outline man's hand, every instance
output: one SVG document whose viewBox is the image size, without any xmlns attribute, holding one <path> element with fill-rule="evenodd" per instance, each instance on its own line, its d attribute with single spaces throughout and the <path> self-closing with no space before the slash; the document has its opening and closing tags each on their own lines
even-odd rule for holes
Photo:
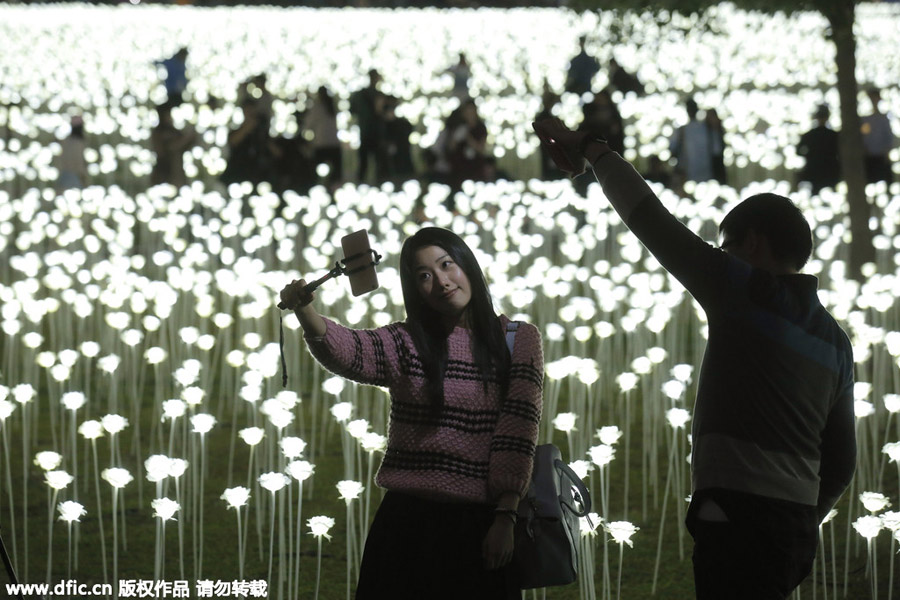
<svg viewBox="0 0 900 600">
<path fill-rule="evenodd" d="M 547 150 L 557 167 L 571 178 L 573 178 L 585 172 L 585 161 L 579 150 L 581 143 L 588 134 L 584 132 L 572 131 L 557 118 L 548 118 L 532 124 L 543 145 Z"/>
</svg>

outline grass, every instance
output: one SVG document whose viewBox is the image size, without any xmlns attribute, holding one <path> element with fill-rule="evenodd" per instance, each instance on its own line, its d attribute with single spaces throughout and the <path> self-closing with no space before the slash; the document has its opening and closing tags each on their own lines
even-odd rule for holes
<svg viewBox="0 0 900 600">
<path fill-rule="evenodd" d="M 322 514 L 336 518 L 331 540 L 323 543 L 320 599 L 346 597 L 345 511 L 334 485 L 345 477 L 339 432 L 330 425 L 313 460 L 317 471 L 307 483 L 303 507 L 304 531 L 306 518 Z M 209 462 L 203 501 L 205 512 L 203 579 L 227 581 L 238 580 L 237 525 L 234 514 L 219 497 L 229 483 L 228 454 L 232 431 L 245 425 L 228 421 L 227 416 L 208 435 Z M 8 437 L 16 517 L 16 547 L 19 554 L 18 573 L 21 581 L 44 582 L 47 552 L 47 488 L 39 471 L 28 459 L 28 507 L 22 511 L 22 463 L 20 435 L 15 414 L 4 427 Z M 641 517 L 641 438 L 633 435 L 630 470 L 631 519 L 640 529 L 633 538 L 634 548 L 625 547 L 621 587 L 621 598 L 651 598 L 660 516 L 658 505 L 666 480 L 656 481 L 657 501 L 650 489 L 648 514 Z M 150 508 L 153 486 L 144 481 L 140 496 L 136 480 L 126 487 L 120 500 L 125 510 L 127 547 L 119 552 L 119 580 L 153 580 L 156 524 Z M 103 578 L 100 536 L 90 463 L 79 464 L 79 497 L 88 512 L 78 527 L 78 564 L 72 568 L 72 577 L 82 584 L 107 583 Z M 676 511 L 670 498 L 655 597 L 668 599 L 693 598 L 690 536 L 684 538 L 684 559 L 679 559 Z M 871 598 L 866 570 L 866 550 L 861 538 L 852 531 L 848 555 L 845 551 L 846 520 L 848 499 L 845 494 L 834 526 L 839 598 Z M 249 520 L 244 580 L 266 580 L 268 571 L 269 517 L 264 513 L 258 522 L 253 506 L 245 515 Z M 300 598 L 314 598 L 317 541 L 304 532 L 300 555 Z M 52 582 L 66 579 L 68 568 L 67 536 L 65 523 L 54 521 Z M 179 563 L 178 524 L 174 520 L 166 526 L 165 581 L 182 579 Z M 625 454 L 621 451 L 611 465 L 611 519 L 620 519 Z M 194 581 L 193 539 L 196 520 L 193 515 L 178 515 L 184 522 L 184 579 Z M 879 559 L 879 597 L 887 598 L 889 561 L 887 536 L 884 532 L 875 540 Z M 8 552 L 13 553 L 13 532 L 10 525 L 7 493 L 0 494 L 0 525 Z M 245 483 L 248 447 L 237 443 L 232 470 L 233 485 Z M 111 571 L 110 486 L 101 481 L 107 553 Z M 549 590 L 545 597 L 562 600 L 579 598 L 578 583 Z M 38 424 L 35 451 L 52 447 L 49 423 L 44 419 Z M 618 546 L 609 543 L 611 597 L 616 597 Z M 602 541 L 597 537 L 595 554 L 597 558 L 596 589 L 602 595 Z M 823 590 L 806 581 L 798 591 L 801 598 L 821 597 Z M 126 453 L 125 466 L 136 476 L 144 476 L 140 461 Z M 283 566 L 276 557 L 270 597 L 279 598 L 278 578 Z M 165 428 L 158 428 L 155 436 L 147 435 L 145 424 L 144 443 L 163 446 Z M 28 521 L 27 567 L 24 561 L 23 514 Z M 263 489 L 250 502 L 263 501 L 267 512 L 270 499 Z M 885 489 L 897 489 L 896 475 L 890 469 Z M 147 425 L 151 416 L 150 401 L 144 401 L 143 416 Z M 79 441 L 79 461 L 89 456 L 89 448 Z M 385 402 L 369 408 L 374 412 L 384 411 Z M 131 448 L 127 429 L 122 449 Z M 555 442 L 563 449 L 566 443 L 559 433 Z M 60 493 L 60 500 L 71 497 L 71 489 Z M 847 581 L 842 578 L 845 563 L 850 571 Z M 299 410 L 311 411 L 311 403 L 306 401 Z M 311 431 L 296 432 L 306 440 Z M 380 494 L 373 495 L 373 511 Z M 660 456 L 660 465 L 665 465 L 666 456 Z M 632 426 L 640 432 L 640 421 Z M 312 418 L 307 414 L 307 430 Z"/>
</svg>

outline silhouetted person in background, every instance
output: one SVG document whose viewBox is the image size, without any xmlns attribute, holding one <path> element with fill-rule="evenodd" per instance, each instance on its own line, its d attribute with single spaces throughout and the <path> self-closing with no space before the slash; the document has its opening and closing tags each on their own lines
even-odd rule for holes
<svg viewBox="0 0 900 600">
<path fill-rule="evenodd" d="M 678 174 L 685 180 L 699 182 L 714 179 L 713 156 L 722 151 L 719 145 L 719 141 L 713 136 L 707 123 L 698 119 L 699 108 L 696 102 L 691 98 L 685 103 L 689 122 L 676 130 L 670 141 L 670 152 L 676 158 Z"/>
<path fill-rule="evenodd" d="M 383 145 L 384 133 L 384 123 L 383 114 L 385 98 L 377 88 L 381 78 L 377 70 L 373 69 L 369 71 L 369 85 L 364 88 L 353 93 L 350 98 L 350 111 L 356 118 L 359 129 L 360 141 L 358 157 L 358 169 L 357 178 L 359 183 L 364 183 L 367 177 L 370 158 L 374 158 L 376 181 L 384 180 L 386 164 Z"/>
<path fill-rule="evenodd" d="M 342 150 L 338 136 L 337 113 L 333 98 L 325 86 L 321 86 L 317 91 L 312 103 L 305 115 L 302 128 L 312 133 L 311 145 L 313 162 L 317 165 L 326 164 L 329 170 L 327 178 L 330 187 L 335 187 L 343 178 L 343 171 Z"/>
<path fill-rule="evenodd" d="M 479 116 L 474 100 L 469 99 L 459 107 L 460 121 L 451 133 L 448 142 L 448 156 L 452 173 L 452 188 L 459 189 L 464 180 L 485 181 L 487 174 L 487 130 L 485 124 Z"/>
<path fill-rule="evenodd" d="M 156 161 L 150 177 L 151 185 L 166 183 L 179 187 L 187 184 L 187 179 L 184 169 L 183 155 L 186 150 L 195 144 L 197 137 L 196 132 L 191 129 L 179 129 L 175 127 L 171 112 L 173 107 L 168 104 L 157 106 L 158 124 L 151 133 L 151 146 L 156 155 Z"/>
<path fill-rule="evenodd" d="M 648 158 L 647 169 L 641 176 L 647 181 L 659 183 L 667 187 L 672 186 L 672 175 L 666 163 L 657 155 L 652 155 Z"/>
<path fill-rule="evenodd" d="M 706 110 L 705 121 L 712 139 L 711 150 L 713 177 L 717 182 L 723 185 L 727 184 L 727 174 L 724 159 L 725 142 L 724 137 L 724 130 L 722 122 L 714 108 Z"/>
<path fill-rule="evenodd" d="M 174 107 L 183 102 L 183 94 L 187 86 L 186 63 L 188 52 L 187 47 L 182 47 L 171 57 L 161 61 L 157 61 L 156 64 L 163 66 L 166 71 L 164 82 L 168 97 L 168 104 Z"/>
<path fill-rule="evenodd" d="M 892 166 L 889 153 L 896 143 L 888 115 L 882 112 L 879 105 L 881 99 L 879 90 L 872 88 L 867 91 L 872 107 L 872 114 L 862 118 L 861 126 L 865 156 L 865 162 L 867 181 L 869 183 L 884 181 L 890 184 L 893 180 Z"/>
<path fill-rule="evenodd" d="M 273 156 L 271 150 L 268 123 L 259 116 L 256 102 L 250 99 L 245 99 L 241 107 L 243 115 L 242 123 L 228 134 L 228 156 L 226 169 L 221 176 L 221 180 L 226 184 L 248 181 L 254 184 L 270 180 Z"/>
<path fill-rule="evenodd" d="M 545 148 L 541 145 L 540 149 L 541 165 L 541 178 L 546 181 L 565 178 L 565 174 L 559 170 Z M 553 109 L 560 101 L 559 95 L 552 91 L 545 81 L 542 97 L 542 110 L 536 115 L 535 120 L 540 121 L 554 116 Z"/>
<path fill-rule="evenodd" d="M 816 126 L 802 135 L 797 148 L 797 154 L 805 159 L 805 164 L 801 169 L 798 175 L 798 181 L 811 183 L 813 194 L 818 194 L 820 190 L 826 187 L 834 188 L 841 179 L 841 167 L 839 151 L 839 134 L 827 126 L 830 111 L 827 105 L 822 104 L 817 109 L 814 115 Z"/>
<path fill-rule="evenodd" d="M 267 87 L 267 75 L 264 73 L 260 73 L 243 82 L 239 87 L 238 94 L 238 102 L 241 106 L 246 102 L 252 102 L 255 107 L 256 118 L 264 122 L 267 128 L 269 127 L 273 114 L 274 97 Z"/>
<path fill-rule="evenodd" d="M 566 91 L 580 95 L 592 91 L 592 83 L 594 76 L 599 72 L 600 67 L 596 59 L 588 54 L 585 47 L 586 41 L 586 37 L 582 35 L 579 39 L 580 53 L 571 59 L 567 75 L 565 87 Z"/>
<path fill-rule="evenodd" d="M 471 75 L 471 70 L 464 53 L 460 53 L 459 58 L 457 63 L 447 70 L 453 78 L 453 85 L 451 94 L 461 100 L 469 97 L 469 79 Z"/>
<path fill-rule="evenodd" d="M 625 147 L 625 141 L 624 122 L 618 109 L 612 99 L 608 89 L 603 89 L 595 95 L 594 99 L 583 106 L 583 120 L 579 127 L 579 131 L 604 131 L 609 146 L 619 153 L 624 153 Z"/>
<path fill-rule="evenodd" d="M 60 142 L 61 152 L 56 161 L 59 173 L 56 188 L 60 191 L 74 188 L 78 189 L 83 188 L 87 180 L 87 164 L 84 154 L 87 146 L 84 134 L 84 124 L 82 116 L 73 116 L 70 121 L 71 130 L 70 135 Z"/>
<path fill-rule="evenodd" d="M 410 135 L 413 131 L 413 127 L 409 120 L 396 114 L 396 109 L 398 105 L 398 100 L 394 98 L 387 98 L 385 103 L 384 112 L 385 125 L 384 150 L 387 163 L 387 177 L 393 181 L 405 181 L 415 176 L 411 153 Z"/>
<path fill-rule="evenodd" d="M 302 124 L 305 120 L 305 114 L 297 110 L 294 115 L 298 125 L 297 134 L 291 137 L 281 136 L 273 138 L 269 144 L 269 149 L 272 162 L 272 179 L 273 189 L 280 194 L 289 189 L 304 194 L 316 183 L 314 152 L 312 144 L 303 137 Z M 282 202 L 279 210 L 286 204 Z"/>
<path fill-rule="evenodd" d="M 609 78 L 610 86 L 625 94 L 632 92 L 639 96 L 644 95 L 645 91 L 644 87 L 639 80 L 636 75 L 628 72 L 618 64 L 614 57 L 609 60 Z"/>
</svg>

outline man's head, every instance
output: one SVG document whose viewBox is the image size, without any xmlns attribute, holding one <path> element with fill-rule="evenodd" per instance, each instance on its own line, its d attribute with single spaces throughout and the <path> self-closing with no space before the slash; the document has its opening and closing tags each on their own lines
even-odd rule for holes
<svg viewBox="0 0 900 600">
<path fill-rule="evenodd" d="M 776 194 L 766 193 L 749 197 L 729 212 L 718 227 L 723 240 L 721 247 L 726 251 L 744 260 L 754 266 L 781 273 L 801 271 L 812 253 L 812 235 L 809 225 L 800 210 L 787 198 Z"/>
<path fill-rule="evenodd" d="M 692 121 L 695 120 L 699 111 L 699 108 L 696 102 L 693 98 L 689 98 L 685 104 L 686 111 L 690 120 Z"/>
</svg>

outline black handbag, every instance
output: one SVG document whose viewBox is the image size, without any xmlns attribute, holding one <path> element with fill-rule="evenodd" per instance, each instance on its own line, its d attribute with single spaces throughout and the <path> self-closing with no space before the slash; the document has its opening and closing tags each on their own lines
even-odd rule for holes
<svg viewBox="0 0 900 600">
<path fill-rule="evenodd" d="M 590 494 L 577 474 L 563 461 L 559 448 L 552 444 L 536 445 L 531 481 L 525 496 L 519 503 L 515 528 L 515 543 L 513 563 L 522 589 L 538 588 L 570 584 L 577 579 L 580 530 L 579 519 L 589 513 L 591 506 Z M 510 322 L 507 328 L 507 345 L 512 356 L 517 323 Z"/>
</svg>

